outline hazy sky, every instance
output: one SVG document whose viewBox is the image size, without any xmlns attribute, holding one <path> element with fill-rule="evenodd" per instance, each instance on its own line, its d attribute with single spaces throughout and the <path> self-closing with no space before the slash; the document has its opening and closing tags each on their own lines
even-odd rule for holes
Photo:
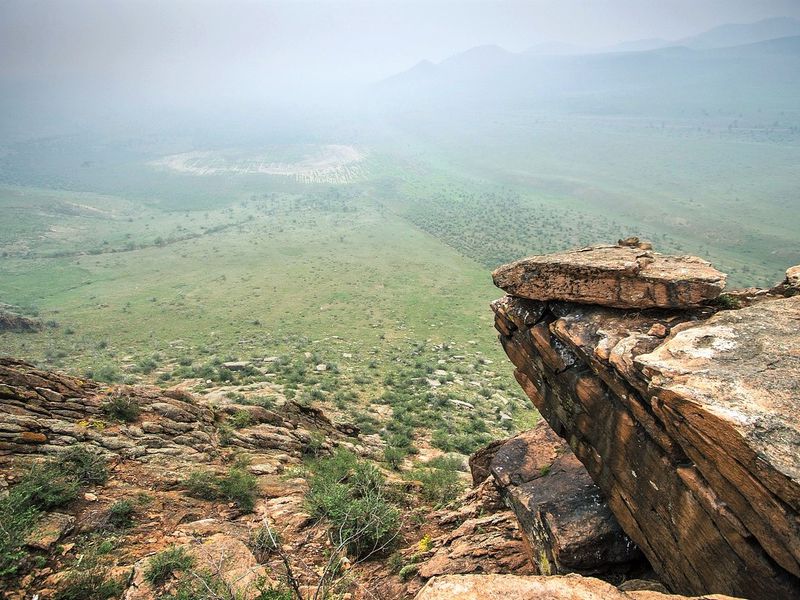
<svg viewBox="0 0 800 600">
<path fill-rule="evenodd" d="M 102 94 L 110 90 L 128 95 L 132 101 L 154 95 L 177 102 L 188 95 L 234 98 L 249 94 L 263 97 L 289 90 L 302 91 L 320 83 L 369 81 L 383 78 L 424 59 L 439 60 L 472 46 L 494 43 L 516 51 L 538 43 L 556 40 L 586 46 L 602 46 L 625 40 L 654 37 L 678 39 L 723 23 L 748 22 L 772 16 L 800 16 L 800 0 L 360 0 L 261 0 L 0 0 L 0 76 L 5 85 L 33 82 L 60 89 L 75 85 L 88 92 Z"/>
</svg>

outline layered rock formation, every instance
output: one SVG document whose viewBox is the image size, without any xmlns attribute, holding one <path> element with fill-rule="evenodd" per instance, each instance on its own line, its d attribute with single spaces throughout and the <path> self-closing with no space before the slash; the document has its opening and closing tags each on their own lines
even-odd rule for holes
<svg viewBox="0 0 800 600">
<path fill-rule="evenodd" d="M 732 296 L 746 308 L 722 311 L 703 302 L 718 296 L 724 277 L 698 258 L 660 257 L 645 248 L 630 245 L 527 259 L 497 270 L 495 278 L 506 290 L 529 297 L 507 296 L 493 303 L 501 343 L 516 368 L 515 377 L 554 431 L 564 438 L 596 483 L 624 531 L 639 546 L 666 585 L 683 594 L 723 593 L 755 599 L 800 597 L 800 423 L 798 407 L 800 372 L 800 300 L 790 272 L 782 287 Z"/>
<path fill-rule="evenodd" d="M 313 432 L 322 433 L 324 447 L 314 451 L 330 449 L 332 440 L 347 444 L 346 437 L 359 434 L 353 426 L 335 425 L 318 409 L 286 400 L 279 410 L 230 403 L 219 406 L 216 413 L 207 405 L 182 390 L 164 390 L 150 386 L 104 386 L 93 381 L 40 370 L 28 363 L 10 358 L 0 358 L 0 457 L 24 454 L 51 454 L 77 443 L 86 443 L 107 454 L 117 455 L 121 458 L 174 463 L 189 462 L 208 462 L 221 445 L 264 453 L 271 452 L 283 462 L 292 459 L 296 462 L 314 441 Z M 137 417 L 130 423 L 118 422 L 106 412 L 120 398 L 136 407 Z M 233 430 L 220 430 L 217 425 L 233 413 L 248 413 L 249 426 Z"/>
<path fill-rule="evenodd" d="M 514 437 L 496 449 L 489 465 L 493 480 L 505 501 L 516 513 L 531 561 L 540 575 L 575 573 L 615 579 L 643 570 L 646 564 L 638 548 L 622 530 L 586 470 L 567 445 L 542 421 L 532 430 Z"/>
<path fill-rule="evenodd" d="M 0 332 L 6 331 L 31 332 L 40 331 L 43 327 L 42 322 L 38 320 L 29 318 L 15 312 L 9 309 L 8 305 L 0 304 Z"/>
<path fill-rule="evenodd" d="M 217 578 L 238 598 L 254 598 L 284 564 L 275 552 L 256 558 L 254 537 L 267 522 L 281 539 L 285 551 L 302 565 L 295 573 L 301 585 L 314 585 L 328 560 L 329 542 L 327 526 L 311 518 L 304 508 L 305 481 L 282 476 L 285 467 L 300 463 L 303 454 L 321 454 L 339 445 L 366 455 L 375 449 L 362 444 L 356 427 L 334 423 L 319 409 L 298 404 L 275 392 L 275 410 L 233 402 L 224 391 L 205 397 L 177 389 L 165 390 L 151 386 L 108 386 L 89 380 L 41 370 L 23 361 L 0 357 L 0 498 L 22 483 L 34 463 L 43 464 L 70 449 L 85 449 L 89 456 L 101 455 L 107 480 L 82 484 L 76 495 L 53 512 L 48 508 L 31 514 L 31 523 L 10 521 L 12 529 L 1 531 L 0 540 L 7 565 L 9 552 L 21 548 L 19 574 L 0 578 L 0 597 L 15 600 L 56 597 L 70 579 L 85 573 L 81 557 L 92 551 L 94 540 L 114 539 L 115 549 L 96 570 L 98 583 L 119 580 L 127 600 L 153 600 L 175 590 L 176 580 L 168 590 L 147 583 L 145 573 L 153 555 L 172 547 L 183 549 L 194 559 L 194 573 Z M 187 480 L 193 472 L 209 474 L 206 485 L 236 471 L 241 483 L 245 469 L 253 476 L 255 503 L 250 513 L 225 496 L 190 493 Z M 114 521 L 114 511 L 122 506 L 128 512 L 125 526 Z M 228 417 L 247 413 L 246 426 L 234 427 Z"/>
<path fill-rule="evenodd" d="M 492 274 L 495 285 L 515 296 L 542 301 L 559 300 L 624 308 L 663 308 L 697 306 L 719 296 L 725 285 L 726 277 L 709 263 L 697 257 L 675 257 L 662 255 L 652 251 L 650 245 L 633 238 L 612 246 L 598 246 L 549 255 L 526 258 L 500 267 Z"/>
</svg>

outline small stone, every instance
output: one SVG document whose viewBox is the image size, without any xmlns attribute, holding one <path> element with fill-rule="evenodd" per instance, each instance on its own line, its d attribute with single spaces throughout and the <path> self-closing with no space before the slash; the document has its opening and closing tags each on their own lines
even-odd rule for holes
<svg viewBox="0 0 800 600">
<path fill-rule="evenodd" d="M 228 362 L 222 363 L 222 366 L 227 369 L 233 371 L 241 371 L 245 369 L 252 364 L 248 361 L 232 361 Z"/>
<path fill-rule="evenodd" d="M 98 496 L 95 494 L 90 492 L 86 492 L 83 496 L 86 501 L 95 502 L 98 500 Z"/>
<path fill-rule="evenodd" d="M 652 336 L 660 338 L 664 338 L 668 335 L 669 331 L 665 325 L 661 323 L 655 323 L 650 328 L 647 333 Z"/>
<path fill-rule="evenodd" d="M 323 363 L 322 363 L 315 365 L 315 371 L 319 372 L 323 372 L 327 370 L 327 365 Z"/>
</svg>

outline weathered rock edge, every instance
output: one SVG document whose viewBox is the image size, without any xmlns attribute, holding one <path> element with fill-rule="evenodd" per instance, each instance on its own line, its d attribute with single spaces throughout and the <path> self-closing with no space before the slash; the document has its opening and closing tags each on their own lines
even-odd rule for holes
<svg viewBox="0 0 800 600">
<path fill-rule="evenodd" d="M 800 297 L 767 299 L 737 311 L 723 311 L 712 317 L 709 311 L 629 311 L 559 302 L 539 302 L 507 296 L 493 303 L 501 343 L 516 368 L 515 377 L 552 428 L 566 440 L 604 494 L 623 529 L 637 543 L 667 585 L 682 594 L 724 593 L 758 600 L 800 597 L 800 480 L 798 476 L 800 437 L 797 400 L 800 366 Z"/>
<path fill-rule="evenodd" d="M 497 268 L 492 274 L 495 285 L 514 296 L 543 301 L 566 301 L 622 308 L 682 308 L 699 306 L 718 297 L 724 288 L 727 277 L 706 261 L 694 256 L 668 256 L 651 251 L 649 244 L 625 245 L 595 246 L 571 251 L 528 257 Z"/>
<path fill-rule="evenodd" d="M 416 595 L 416 600 L 611 600 L 679 600 L 676 596 L 650 591 L 634 591 L 624 592 L 599 579 L 582 577 L 578 575 L 553 576 L 477 575 L 450 575 L 432 578 Z M 694 600 L 736 600 L 728 596 L 715 595 L 698 597 Z"/>
</svg>

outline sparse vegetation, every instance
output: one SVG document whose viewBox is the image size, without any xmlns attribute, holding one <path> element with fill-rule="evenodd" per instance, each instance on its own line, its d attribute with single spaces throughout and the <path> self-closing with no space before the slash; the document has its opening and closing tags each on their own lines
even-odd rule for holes
<svg viewBox="0 0 800 600">
<path fill-rule="evenodd" d="M 384 478 L 375 467 L 358 459 L 352 454 L 344 450 L 338 450 L 331 458 L 317 460 L 310 466 L 309 491 L 306 498 L 309 511 L 313 516 L 326 519 L 329 524 L 329 535 L 335 547 L 346 547 L 349 554 L 358 558 L 363 558 L 388 551 L 398 536 L 400 512 L 388 499 Z"/>
<path fill-rule="evenodd" d="M 150 558 L 145 568 L 144 576 L 147 581 L 154 586 L 160 586 L 177 572 L 182 572 L 187 570 L 193 566 L 194 560 L 186 551 L 183 547 L 171 547 Z"/>
<path fill-rule="evenodd" d="M 128 423 L 136 421 L 141 411 L 135 400 L 129 397 L 122 396 L 118 396 L 113 398 L 103 405 L 103 412 L 111 418 L 121 422 Z"/>
<path fill-rule="evenodd" d="M 189 495 L 194 497 L 208 500 L 223 499 L 233 502 L 244 512 L 252 512 L 256 497 L 256 479 L 239 466 L 232 466 L 224 476 L 220 476 L 209 470 L 194 470 L 185 481 L 184 485 Z"/>
<path fill-rule="evenodd" d="M 53 459 L 32 465 L 19 482 L 10 489 L 8 495 L 0 500 L 0 577 L 14 574 L 20 568 L 20 561 L 28 554 L 23 545 L 25 537 L 37 521 L 41 512 L 64 506 L 75 499 L 81 486 L 93 483 L 104 483 L 107 477 L 107 471 L 103 459 L 81 447 L 76 447 Z"/>
</svg>

